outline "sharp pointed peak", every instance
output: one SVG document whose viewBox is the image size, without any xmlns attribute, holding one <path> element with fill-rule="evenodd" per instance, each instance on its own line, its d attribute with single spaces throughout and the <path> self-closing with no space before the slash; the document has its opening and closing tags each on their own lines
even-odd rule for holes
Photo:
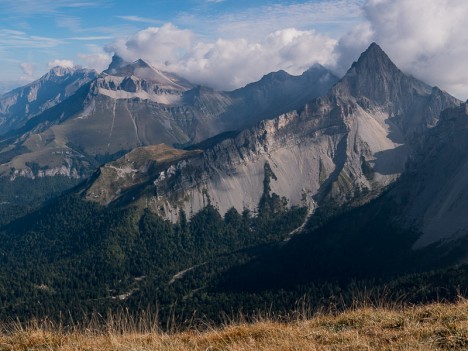
<svg viewBox="0 0 468 351">
<path fill-rule="evenodd" d="M 384 57 L 389 60 L 391 60 L 390 59 L 383 49 L 375 42 L 372 42 L 367 49 L 363 52 L 361 56 L 365 56 L 363 57 L 370 56 L 379 56 Z"/>
<path fill-rule="evenodd" d="M 430 94 L 431 88 L 424 83 L 410 76 L 405 75 L 391 60 L 378 44 L 372 42 L 369 47 L 362 53 L 357 61 L 353 63 L 351 67 L 339 83 L 333 90 L 342 95 L 354 96 L 358 98 L 365 97 L 380 105 L 384 105 L 393 103 L 404 95 L 409 95 L 417 91 L 422 95 Z"/>
<path fill-rule="evenodd" d="M 376 42 L 372 42 L 366 50 L 359 57 L 358 61 L 353 63 L 352 68 L 368 68 L 372 67 L 374 69 L 378 68 L 382 69 L 385 68 L 395 70 L 399 70 L 389 57 L 380 46 Z"/>
<path fill-rule="evenodd" d="M 382 48 L 375 42 L 372 42 L 369 46 L 367 50 L 365 51 L 374 50 L 378 50 L 383 52 Z"/>
<path fill-rule="evenodd" d="M 144 60 L 140 58 L 141 59 L 138 59 L 132 63 L 131 64 L 132 66 L 148 68 L 153 68 L 149 63 Z"/>
</svg>

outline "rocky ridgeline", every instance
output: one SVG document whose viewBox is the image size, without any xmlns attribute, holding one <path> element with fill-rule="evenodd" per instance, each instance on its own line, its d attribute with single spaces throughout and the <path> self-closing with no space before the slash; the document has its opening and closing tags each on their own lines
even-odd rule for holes
<svg viewBox="0 0 468 351">
<path fill-rule="evenodd" d="M 232 92 L 221 92 L 205 87 L 195 86 L 174 74 L 160 71 L 141 59 L 129 64 L 116 56 L 107 71 L 96 77 L 80 81 L 72 86 L 78 89 L 74 91 L 68 85 L 80 71 L 57 68 L 29 86 L 0 97 L 0 105 L 12 115 L 5 118 L 4 130 L 6 134 L 0 142 L 0 172 L 4 177 L 12 175 L 30 177 L 41 175 L 49 176 L 56 173 L 46 169 L 71 168 L 64 173 L 84 177 L 92 173 L 103 160 L 111 160 L 137 147 L 164 143 L 168 145 L 189 145 L 226 131 L 242 129 L 253 125 L 265 118 L 273 118 L 285 112 L 301 107 L 308 101 L 326 92 L 338 79 L 322 66 L 313 66 L 301 76 L 292 76 L 284 72 L 271 73 L 258 82 Z M 31 111 L 31 104 L 20 99 L 16 101 L 15 109 L 9 105 L 11 96 L 28 95 L 33 87 L 43 85 L 53 95 L 48 103 L 43 105 L 37 114 L 26 114 L 26 110 Z M 52 92 L 60 88 L 68 93 L 59 95 Z M 30 163 L 37 165 L 31 169 Z M 41 169 L 40 175 L 35 168 Z M 51 84 L 58 87 L 52 89 Z"/>
<path fill-rule="evenodd" d="M 194 214 L 209 203 L 213 204 L 223 213 L 233 206 L 240 211 L 244 208 L 255 209 L 263 193 L 264 167 L 267 162 L 275 176 L 271 184 L 272 191 L 288 199 L 291 205 L 319 206 L 330 202 L 339 205 L 353 202 L 364 194 L 368 198 L 375 196 L 403 172 L 408 158 L 415 153 L 419 133 L 430 128 L 431 124 L 422 122 L 436 120 L 443 109 L 457 105 L 459 101 L 438 89 L 434 89 L 419 81 L 402 73 L 376 44 L 372 44 L 353 65 L 343 79 L 334 86 L 328 94 L 308 103 L 301 109 L 284 114 L 274 119 L 264 121 L 233 136 L 220 141 L 205 149 L 202 155 L 180 163 L 171 164 L 166 170 L 154 175 L 154 185 L 146 189 L 137 200 L 164 216 L 176 220 L 180 210 Z M 416 121 L 420 121 L 417 127 L 410 129 Z"/>
</svg>

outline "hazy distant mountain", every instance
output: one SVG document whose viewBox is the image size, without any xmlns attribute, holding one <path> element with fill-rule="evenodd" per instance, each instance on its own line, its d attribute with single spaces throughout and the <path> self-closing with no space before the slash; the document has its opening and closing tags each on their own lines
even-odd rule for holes
<svg viewBox="0 0 468 351">
<path fill-rule="evenodd" d="M 93 171 L 98 164 L 105 160 L 113 159 L 136 147 L 161 143 L 181 145 L 194 143 L 228 130 L 235 130 L 250 126 L 265 118 L 272 118 L 291 109 L 298 108 L 314 98 L 326 92 L 338 79 L 321 66 L 313 67 L 301 76 L 292 76 L 284 72 L 272 73 L 258 82 L 232 92 L 219 92 L 205 87 L 195 86 L 174 74 L 160 71 L 141 59 L 130 64 L 115 56 L 109 69 L 75 91 L 65 88 L 68 99 L 48 109 L 41 105 L 42 113 L 18 122 L 11 108 L 11 116 L 4 119 L 10 130 L 1 142 L 3 149 L 0 153 L 0 174 L 14 178 L 18 176 L 35 177 L 62 175 L 73 177 L 81 177 Z M 62 77 L 74 77 L 73 72 L 53 71 L 49 75 L 58 74 Z M 18 100 L 15 109 L 26 109 L 24 101 Z M 31 87 L 41 86 L 42 80 L 31 84 Z M 28 87 L 19 89 L 17 94 L 27 91 Z M 50 77 L 46 75 L 43 80 L 48 82 Z M 51 94 L 54 89 L 47 89 Z"/>
<path fill-rule="evenodd" d="M 73 68 L 53 67 L 47 74 L 35 81 L 23 87 L 18 88 L 0 96 L 0 134 L 3 134 L 13 129 L 21 127 L 30 119 L 36 116 L 51 107 L 55 106 L 74 94 L 82 86 L 97 77 L 97 71 L 79 68 Z"/>
<path fill-rule="evenodd" d="M 292 204 L 306 205 L 312 208 L 329 203 L 337 205 L 375 196 L 403 172 L 406 162 L 421 139 L 420 133 L 431 127 L 438 120 L 441 110 L 459 105 L 459 100 L 436 88 L 432 88 L 420 81 L 404 74 L 391 61 L 378 45 L 372 44 L 352 66 L 345 76 L 327 94 L 308 103 L 300 109 L 260 123 L 253 127 L 200 144 L 205 152 L 194 158 L 176 163 L 163 172 L 153 175 L 154 180 L 137 198 L 141 203 L 149 206 L 165 217 L 176 218 L 180 208 L 189 213 L 196 213 L 208 203 L 213 203 L 223 213 L 233 206 L 240 211 L 246 207 L 254 210 L 262 196 L 265 173 L 265 164 L 268 163 L 273 173 L 271 185 L 272 191 L 286 198 Z M 119 192 L 102 198 L 93 189 L 87 197 L 104 204 L 123 195 Z M 259 83 L 266 87 L 271 80 L 280 79 L 285 74 L 281 72 L 264 78 Z M 257 87 L 247 85 L 246 89 L 258 92 Z"/>
</svg>

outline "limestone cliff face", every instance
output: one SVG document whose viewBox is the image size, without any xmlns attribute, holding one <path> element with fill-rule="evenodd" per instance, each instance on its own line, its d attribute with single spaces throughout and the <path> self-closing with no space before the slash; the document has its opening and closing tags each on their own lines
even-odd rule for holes
<svg viewBox="0 0 468 351">
<path fill-rule="evenodd" d="M 403 74 L 377 45 L 373 44 L 352 67 L 341 81 L 336 84 L 328 94 L 307 104 L 302 108 L 262 122 L 237 134 L 207 145 L 202 155 L 180 162 L 176 162 L 154 176 L 153 184 L 140 194 L 139 201 L 166 217 L 176 220 L 181 209 L 189 213 L 195 213 L 209 203 L 218 207 L 221 213 L 225 213 L 230 207 L 255 209 L 263 192 L 264 166 L 267 161 L 277 179 L 271 183 L 272 191 L 287 198 L 292 205 L 305 205 L 311 208 L 331 201 L 338 205 L 354 201 L 361 195 L 374 196 L 401 174 L 408 158 L 415 150 L 418 131 L 408 128 L 415 121 L 437 121 L 440 111 L 445 108 L 456 106 L 459 102 L 449 95 Z M 429 130 L 431 122 L 418 127 L 421 131 Z M 98 197 L 93 200 L 101 202 Z"/>
<path fill-rule="evenodd" d="M 269 164 L 277 179 L 271 183 L 272 191 L 287 198 L 290 204 L 313 207 L 331 201 L 341 204 L 352 201 L 358 193 L 377 193 L 396 178 L 403 171 L 408 152 L 408 148 L 387 138 L 389 131 L 381 111 L 370 112 L 351 102 L 343 103 L 324 98 L 308 105 L 301 111 L 284 114 L 275 119 L 262 122 L 256 127 L 245 130 L 234 138 L 227 139 L 204 151 L 201 156 L 172 166 L 160 174 L 154 181 L 155 196 L 150 196 L 149 201 L 153 209 L 170 218 L 178 215 L 179 209 L 183 209 L 188 213 L 196 213 L 209 202 L 217 206 L 223 214 L 232 206 L 240 211 L 244 208 L 255 209 L 262 195 L 265 163 Z M 386 152 L 393 154 L 386 160 Z"/>
</svg>

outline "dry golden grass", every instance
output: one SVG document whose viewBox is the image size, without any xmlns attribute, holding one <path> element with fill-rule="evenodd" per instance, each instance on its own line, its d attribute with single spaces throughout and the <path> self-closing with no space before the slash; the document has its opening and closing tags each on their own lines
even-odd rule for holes
<svg viewBox="0 0 468 351">
<path fill-rule="evenodd" d="M 163 333 L 150 327 L 145 327 L 146 331 L 138 331 L 138 327 L 127 320 L 111 319 L 105 327 L 99 329 L 85 326 L 71 331 L 65 331 L 46 323 L 31 323 L 28 327 L 17 324 L 11 325 L 0 336 L 0 350 L 30 351 L 35 350 L 88 351 L 135 351 L 158 350 L 170 351 L 195 350 L 207 351 L 230 350 L 302 350 L 458 350 L 468 350 L 468 300 L 462 300 L 455 304 L 436 304 L 398 309 L 364 308 L 350 310 L 336 315 L 328 314 L 317 315 L 308 319 L 300 319 L 288 323 L 269 320 L 260 320 L 254 323 L 232 323 L 220 328 L 209 328 L 203 331 L 192 330 L 172 333 Z"/>
</svg>

